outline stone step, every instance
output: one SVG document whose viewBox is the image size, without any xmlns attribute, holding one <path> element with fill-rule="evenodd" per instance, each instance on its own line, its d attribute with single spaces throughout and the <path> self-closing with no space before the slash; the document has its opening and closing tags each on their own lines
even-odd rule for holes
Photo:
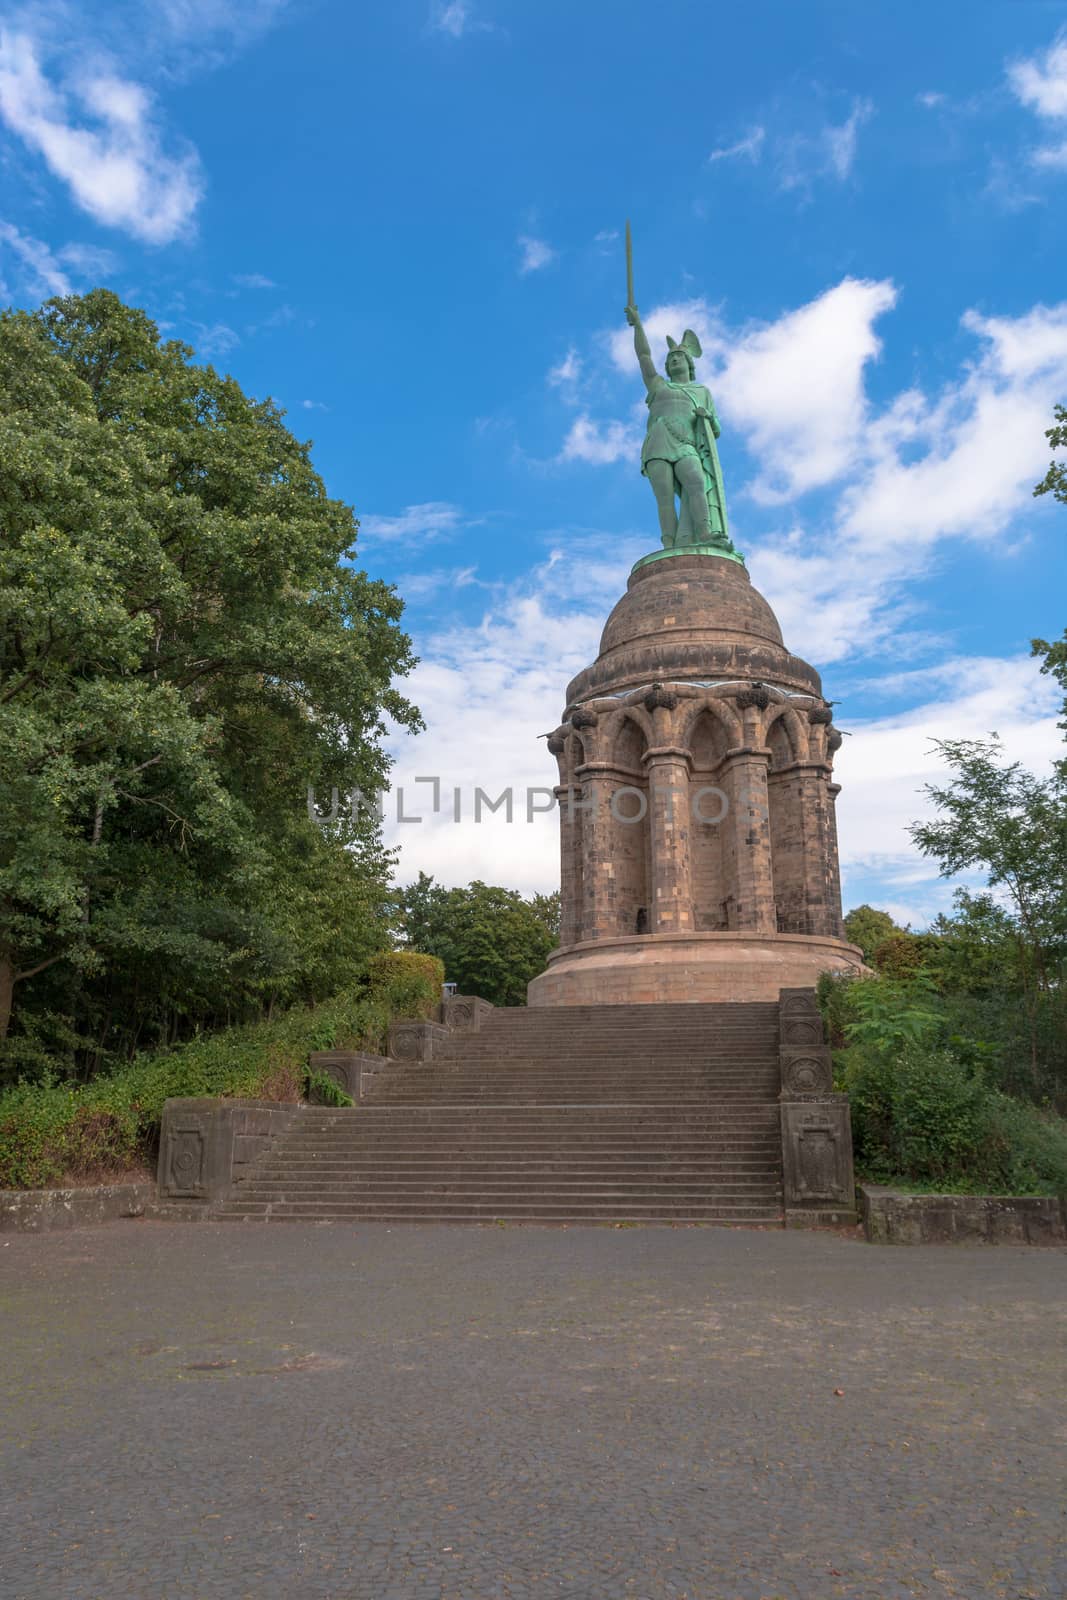
<svg viewBox="0 0 1067 1600">
<path fill-rule="evenodd" d="M 764 1172 L 775 1166 L 770 1153 L 745 1153 L 701 1158 L 664 1151 L 657 1159 L 643 1152 L 626 1155 L 579 1151 L 569 1159 L 547 1152 L 541 1156 L 527 1154 L 506 1155 L 471 1151 L 434 1152 L 419 1156 L 382 1155 L 358 1151 L 344 1154 L 331 1153 L 321 1157 L 284 1152 L 273 1158 L 267 1156 L 255 1169 L 257 1176 L 270 1173 L 343 1175 L 348 1172 L 391 1173 L 468 1170 L 511 1172 L 617 1172 L 626 1176 L 638 1173 L 682 1172 L 711 1177 L 729 1173 Z"/>
<path fill-rule="evenodd" d="M 267 1163 L 257 1167 L 242 1180 L 246 1186 L 284 1180 L 291 1183 L 322 1183 L 415 1181 L 451 1182 L 454 1177 L 489 1181 L 497 1177 L 507 1184 L 531 1181 L 591 1182 L 723 1184 L 729 1182 L 761 1182 L 778 1171 L 774 1163 L 765 1161 L 709 1167 L 688 1163 L 573 1163 L 524 1161 L 507 1163 L 472 1161 L 468 1162 L 418 1162 L 392 1166 L 336 1163 L 316 1164 Z"/>
<path fill-rule="evenodd" d="M 408 1200 L 422 1196 L 446 1197 L 457 1203 L 468 1200 L 486 1204 L 504 1201 L 551 1199 L 552 1203 L 569 1198 L 587 1203 L 616 1203 L 624 1197 L 642 1203 L 675 1200 L 678 1204 L 733 1203 L 774 1200 L 780 1189 L 772 1182 L 729 1183 L 718 1186 L 670 1184 L 613 1184 L 530 1180 L 524 1183 L 504 1184 L 465 1182 L 393 1181 L 372 1186 L 355 1184 L 335 1185 L 309 1183 L 284 1187 L 269 1185 L 242 1186 L 239 1192 L 242 1203 L 284 1201 L 288 1203 L 337 1201 L 344 1204 L 367 1200 L 377 1204 L 393 1200 Z"/>
<path fill-rule="evenodd" d="M 355 1202 L 350 1204 L 270 1202 L 240 1204 L 232 1201 L 219 1210 L 221 1216 L 282 1220 L 470 1221 L 583 1222 L 601 1220 L 608 1222 L 684 1221 L 781 1223 L 782 1205 L 773 1203 L 638 1204 L 628 1200 L 615 1204 L 566 1202 L 562 1203 L 459 1203 L 429 1199 L 416 1202 Z"/>
</svg>

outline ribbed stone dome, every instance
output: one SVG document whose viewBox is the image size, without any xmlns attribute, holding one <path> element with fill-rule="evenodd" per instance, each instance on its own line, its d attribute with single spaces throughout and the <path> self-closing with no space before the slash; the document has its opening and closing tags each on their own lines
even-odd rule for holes
<svg viewBox="0 0 1067 1600">
<path fill-rule="evenodd" d="M 785 649 L 780 627 L 766 599 L 753 587 L 748 572 L 737 562 L 707 555 L 679 554 L 638 567 L 631 575 L 626 593 L 614 608 L 604 628 L 598 660 L 572 681 L 567 690 L 568 706 L 597 696 L 621 693 L 651 681 L 706 681 L 720 679 L 759 679 L 803 692 L 821 694 L 821 682 L 815 670 Z"/>
</svg>

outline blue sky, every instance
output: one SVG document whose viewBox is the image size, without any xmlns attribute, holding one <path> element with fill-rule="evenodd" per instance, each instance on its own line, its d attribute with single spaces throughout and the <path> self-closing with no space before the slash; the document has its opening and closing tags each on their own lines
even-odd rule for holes
<svg viewBox="0 0 1067 1600">
<path fill-rule="evenodd" d="M 633 218 L 637 298 L 655 344 L 696 327 L 724 429 L 721 450 L 734 534 L 795 649 L 819 667 L 848 737 L 837 761 L 846 905 L 869 899 L 920 925 L 950 898 L 904 833 L 937 769 L 930 738 L 1000 732 L 1014 754 L 1040 770 L 1058 748 L 1054 692 L 1028 659 L 1031 635 L 1058 636 L 1067 621 L 1067 513 L 1029 494 L 1048 461 L 1043 431 L 1067 389 L 1067 48 L 1063 5 L 1042 0 L 770 1 L 740 9 L 681 0 L 663 12 L 625 0 L 392 0 L 388 7 L 326 0 L 158 0 L 154 5 L 0 4 L 0 279 L 4 300 L 30 306 L 49 294 L 106 282 L 257 394 L 275 396 L 331 488 L 358 509 L 362 564 L 399 585 L 422 662 L 408 688 L 427 716 L 427 733 L 396 740 L 396 775 L 421 823 L 389 827 L 408 878 L 421 866 L 454 883 L 478 876 L 532 890 L 556 883 L 556 820 L 454 822 L 413 779 L 434 774 L 464 793 L 551 784 L 553 764 L 538 736 L 557 724 L 566 680 L 595 655 L 600 628 L 635 558 L 658 544 L 652 496 L 637 468 L 644 398 L 624 321 L 623 219 Z"/>
</svg>

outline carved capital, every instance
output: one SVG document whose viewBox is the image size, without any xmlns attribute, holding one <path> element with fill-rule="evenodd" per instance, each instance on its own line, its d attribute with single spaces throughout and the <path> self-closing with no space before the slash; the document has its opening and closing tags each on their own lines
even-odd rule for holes
<svg viewBox="0 0 1067 1600">
<path fill-rule="evenodd" d="M 577 730 L 594 727 L 598 720 L 596 712 L 584 707 L 578 707 L 572 714 L 570 720 L 572 727 Z"/>
<path fill-rule="evenodd" d="M 651 715 L 658 707 L 672 712 L 678 704 L 678 695 L 665 688 L 663 684 L 658 682 L 653 684 L 643 700 L 644 707 Z"/>
<path fill-rule="evenodd" d="M 564 753 L 566 746 L 566 732 L 561 729 L 555 731 L 548 736 L 547 745 L 549 752 L 554 756 L 558 756 Z"/>
<path fill-rule="evenodd" d="M 769 705 L 774 697 L 766 684 L 761 681 L 756 681 L 752 686 L 737 693 L 735 697 L 736 704 L 742 709 L 757 708 L 764 711 Z"/>
<path fill-rule="evenodd" d="M 829 726 L 832 722 L 833 714 L 832 707 L 827 705 L 813 708 L 809 713 L 809 722 L 813 725 L 824 725 Z"/>
</svg>

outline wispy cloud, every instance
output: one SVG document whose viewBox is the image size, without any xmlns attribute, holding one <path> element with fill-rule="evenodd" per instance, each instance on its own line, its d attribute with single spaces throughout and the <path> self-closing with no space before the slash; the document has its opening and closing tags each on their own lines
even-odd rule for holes
<svg viewBox="0 0 1067 1600">
<path fill-rule="evenodd" d="M 270 278 L 260 273 L 251 273 L 247 274 L 232 274 L 232 281 L 241 287 L 252 290 L 264 290 L 275 289 L 279 286 Z"/>
<path fill-rule="evenodd" d="M 1057 143 L 1042 145 L 1032 151 L 1031 158 L 1035 164 L 1046 168 L 1067 170 L 1067 30 L 1059 33 L 1043 55 L 1019 60 L 1008 65 L 1009 84 L 1019 101 L 1064 136 Z"/>
<path fill-rule="evenodd" d="M 476 576 L 477 569 L 474 565 L 462 568 L 444 567 L 419 572 L 400 574 L 394 581 L 406 601 L 423 601 L 446 590 L 467 588 L 479 582 Z"/>
<path fill-rule="evenodd" d="M 869 99 L 856 100 L 848 117 L 842 124 L 827 123 L 814 134 L 796 134 L 777 143 L 779 182 L 784 189 L 809 189 L 816 180 L 829 178 L 841 182 L 851 175 L 857 154 L 859 129 L 873 115 L 874 107 Z"/>
<path fill-rule="evenodd" d="M 58 252 L 59 259 L 80 279 L 90 279 L 100 282 L 114 275 L 119 266 L 118 259 L 113 252 L 102 247 L 74 242 L 62 247 Z"/>
<path fill-rule="evenodd" d="M 310 399 L 305 399 L 300 402 L 302 408 L 306 410 L 316 410 L 327 411 L 330 409 L 325 403 Z"/>
<path fill-rule="evenodd" d="M 240 336 L 231 328 L 222 322 L 209 325 L 195 322 L 196 346 L 199 355 L 208 360 L 224 357 L 240 344 Z"/>
<path fill-rule="evenodd" d="M 557 258 L 557 253 L 545 240 L 529 235 L 521 235 L 517 241 L 521 253 L 519 267 L 520 274 L 524 275 L 544 269 Z"/>
<path fill-rule="evenodd" d="M 442 0 L 434 5 L 427 25 L 430 31 L 444 34 L 455 39 L 459 39 L 476 27 L 480 28 L 484 26 L 476 22 L 473 7 L 469 0 Z"/>
<path fill-rule="evenodd" d="M 755 125 L 747 135 L 731 145 L 716 148 L 709 153 L 708 161 L 712 163 L 724 160 L 739 158 L 747 159 L 754 163 L 759 161 L 766 139 L 766 129 L 761 125 Z"/>
<path fill-rule="evenodd" d="M 118 228 L 150 244 L 164 244 L 177 238 L 190 224 L 204 189 L 199 160 L 190 147 L 173 154 L 165 151 L 151 96 L 140 84 L 105 70 L 89 70 L 61 85 L 48 81 L 36 43 L 27 33 L 0 31 L 0 117 L 69 189 L 76 204 L 101 224 Z"/>
<path fill-rule="evenodd" d="M 548 385 L 570 392 L 580 380 L 582 371 L 582 361 L 573 345 L 561 361 L 549 370 L 547 377 Z"/>
<path fill-rule="evenodd" d="M 360 517 L 360 532 L 363 537 L 382 542 L 408 542 L 421 544 L 453 537 L 465 523 L 461 508 L 449 502 L 433 501 L 407 506 L 400 514 L 388 515 L 369 514 Z"/>
<path fill-rule="evenodd" d="M 0 244 L 14 257 L 20 281 L 34 298 L 70 294 L 72 287 L 71 282 L 60 261 L 47 244 L 21 231 L 12 224 L 0 221 Z"/>
</svg>

